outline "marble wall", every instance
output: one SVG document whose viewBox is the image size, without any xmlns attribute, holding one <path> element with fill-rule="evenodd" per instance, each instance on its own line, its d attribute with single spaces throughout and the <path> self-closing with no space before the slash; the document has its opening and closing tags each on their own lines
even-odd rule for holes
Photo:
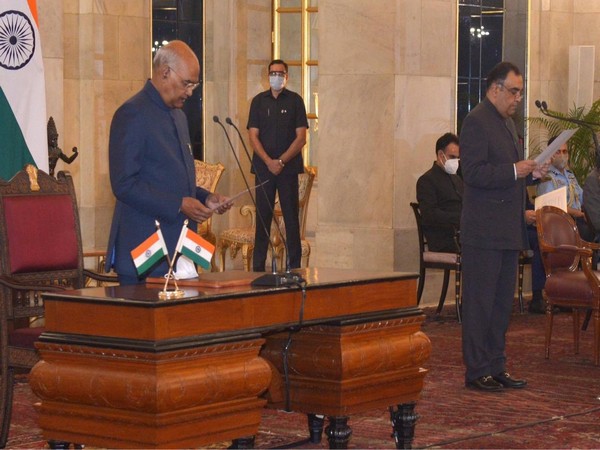
<svg viewBox="0 0 600 450">
<path fill-rule="evenodd" d="M 383 0 L 366 5 L 360 0 L 321 0 L 319 4 L 320 62 L 319 70 L 320 104 L 320 129 L 318 223 L 316 238 L 318 250 L 316 265 L 351 268 L 418 270 L 418 250 L 414 220 L 408 203 L 414 200 L 416 179 L 429 167 L 434 158 L 434 143 L 438 136 L 448 131 L 454 131 L 456 12 L 456 2 L 451 0 Z"/>
<path fill-rule="evenodd" d="M 114 200 L 109 184 L 108 171 L 108 133 L 112 116 L 117 107 L 139 89 L 150 75 L 150 0 L 45 0 L 38 3 L 47 86 L 47 116 L 54 116 L 59 133 L 59 144 L 65 153 L 70 154 L 72 146 L 78 146 L 79 157 L 68 167 L 60 160 L 56 170 L 69 170 L 74 176 L 80 209 L 82 236 L 85 248 L 104 248 L 107 241 Z"/>
<path fill-rule="evenodd" d="M 361 268 L 417 271 L 417 236 L 409 202 L 415 199 L 415 182 L 434 160 L 434 142 L 441 133 L 455 131 L 456 38 L 456 0 L 319 0 L 319 85 L 320 97 L 318 194 L 310 200 L 318 205 L 318 216 L 310 218 L 316 251 L 310 263 L 325 267 Z M 47 84 L 48 115 L 54 116 L 60 134 L 59 143 L 67 154 L 74 145 L 80 148 L 80 155 L 68 169 L 74 173 L 81 211 L 84 245 L 88 248 L 105 246 L 114 202 L 108 181 L 107 144 L 110 121 L 116 108 L 141 87 L 150 74 L 150 0 L 46 0 L 38 2 Z M 221 128 L 212 122 L 213 115 L 232 118 L 244 135 L 250 98 L 267 87 L 266 67 L 271 55 L 271 0 L 205 0 L 205 132 L 207 161 L 222 161 L 227 168 L 220 186 L 223 192 L 237 192 L 244 184 Z M 600 0 L 530 0 L 529 31 L 530 40 L 529 85 L 530 112 L 535 99 L 542 98 L 558 108 L 567 108 L 569 45 L 595 45 L 600 40 Z M 214 221 L 215 232 L 241 223 L 241 217 L 234 211 Z M 232 134 L 234 149 L 248 172 L 242 147 Z"/>
</svg>

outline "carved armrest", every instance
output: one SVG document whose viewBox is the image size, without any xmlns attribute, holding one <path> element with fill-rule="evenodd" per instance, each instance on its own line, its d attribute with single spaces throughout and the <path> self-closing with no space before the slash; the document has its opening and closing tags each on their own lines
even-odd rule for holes
<svg viewBox="0 0 600 450">
<path fill-rule="evenodd" d="M 574 245 L 566 244 L 562 244 L 557 247 L 554 247 L 554 253 L 563 253 L 576 254 L 587 257 L 592 256 L 593 252 L 591 248 L 583 247 L 578 247 Z"/>
<path fill-rule="evenodd" d="M 84 276 L 96 281 L 105 282 L 118 283 L 118 275 L 114 274 L 105 273 L 105 274 L 94 271 L 87 269 L 83 269 Z"/>
<path fill-rule="evenodd" d="M 250 218 L 251 224 L 250 222 L 250 227 L 254 228 L 256 225 L 256 209 L 254 205 L 243 205 L 240 209 L 240 214 L 243 216 L 247 216 Z"/>
<path fill-rule="evenodd" d="M 587 241 L 583 241 L 584 246 L 594 251 L 599 250 L 600 250 L 600 243 L 591 242 Z"/>
<path fill-rule="evenodd" d="M 29 284 L 23 283 L 11 277 L 1 275 L 0 278 L 0 284 L 1 284 L 11 289 L 18 290 L 29 291 L 54 292 L 63 291 L 67 289 L 66 287 L 52 284 L 45 285 L 37 284 Z"/>
</svg>

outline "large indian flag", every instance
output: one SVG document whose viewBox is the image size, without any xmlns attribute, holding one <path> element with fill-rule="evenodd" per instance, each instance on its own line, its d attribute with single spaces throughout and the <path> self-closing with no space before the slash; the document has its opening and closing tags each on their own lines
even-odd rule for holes
<svg viewBox="0 0 600 450">
<path fill-rule="evenodd" d="M 8 180 L 26 164 L 31 163 L 48 173 L 48 146 L 47 141 L 45 87 L 43 64 L 39 33 L 36 0 L 0 0 L 0 178 Z"/>
<path fill-rule="evenodd" d="M 186 256 L 205 270 L 209 270 L 211 266 L 211 261 L 215 248 L 211 243 L 207 241 L 187 227 L 187 221 L 184 225 L 176 248 L 176 252 Z"/>
</svg>

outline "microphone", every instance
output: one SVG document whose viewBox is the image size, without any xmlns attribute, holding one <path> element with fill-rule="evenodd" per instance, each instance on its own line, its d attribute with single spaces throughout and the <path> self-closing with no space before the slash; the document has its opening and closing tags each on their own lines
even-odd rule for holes
<svg viewBox="0 0 600 450">
<path fill-rule="evenodd" d="M 227 131 L 224 126 L 220 121 L 218 115 L 213 115 L 213 121 L 219 125 L 220 125 L 223 130 L 242 176 L 244 182 L 247 189 L 252 202 L 257 211 L 257 206 L 256 201 L 253 194 L 238 157 L 235 151 Z M 277 273 L 276 266 L 275 249 L 271 241 L 269 240 L 270 247 L 272 256 L 272 267 L 273 273 Z M 257 213 L 258 218 L 264 232 L 268 234 L 266 225 L 262 217 Z"/>
<path fill-rule="evenodd" d="M 600 168 L 600 145 L 594 127 L 600 127 L 600 124 L 587 122 L 582 120 L 577 119 L 568 117 L 562 117 L 556 114 L 549 112 L 547 108 L 547 103 L 544 101 L 536 100 L 535 104 L 543 115 L 554 119 L 559 120 L 566 122 L 575 124 L 583 127 L 587 129 L 591 132 L 596 152 L 596 165 Z"/>
<path fill-rule="evenodd" d="M 286 269 L 284 274 L 277 273 L 275 269 L 276 267 L 275 263 L 272 263 L 273 273 L 264 275 L 255 280 L 252 284 L 254 286 L 276 286 L 299 283 L 306 281 L 298 274 L 291 272 L 289 254 L 289 250 L 286 239 L 277 220 L 275 222 L 277 232 L 284 246 L 286 257 Z M 248 160 L 255 174 L 262 193 L 269 206 L 272 215 L 274 216 L 274 211 L 272 206 L 268 202 L 268 198 L 264 187 L 246 145 L 239 129 L 233 122 L 229 116 L 224 120 L 236 130 L 238 137 L 241 142 Z M 271 247 L 273 247 L 270 238 Z M 258 207 L 257 214 L 258 215 Z"/>
</svg>

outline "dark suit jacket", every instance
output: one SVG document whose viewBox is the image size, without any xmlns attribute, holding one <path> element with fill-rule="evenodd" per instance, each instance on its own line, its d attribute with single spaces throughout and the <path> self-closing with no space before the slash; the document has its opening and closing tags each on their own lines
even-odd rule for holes
<svg viewBox="0 0 600 450">
<path fill-rule="evenodd" d="M 486 98 L 465 118 L 460 135 L 460 146 L 461 166 L 464 183 L 463 207 L 461 221 L 461 243 L 481 248 L 504 250 L 519 250 L 527 248 L 527 238 L 524 214 L 525 207 L 526 179 L 515 179 L 514 163 L 523 159 L 523 150 L 520 146 L 513 119 L 504 119 L 490 101 Z"/>
<path fill-rule="evenodd" d="M 423 230 L 428 243 L 429 250 L 433 251 L 452 252 L 456 251 L 455 232 L 459 230 L 462 204 L 463 182 L 459 176 L 446 173 L 435 161 L 432 167 L 417 180 L 416 191 L 417 199 L 422 216 Z"/>
<path fill-rule="evenodd" d="M 171 258 L 186 216 L 179 212 L 183 196 L 195 197 L 204 202 L 209 192 L 195 186 L 195 171 L 186 116 L 181 110 L 168 108 L 151 82 L 147 81 L 143 89 L 120 107 L 116 112 L 111 123 L 109 147 L 110 179 L 113 192 L 117 200 L 115 207 L 108 245 L 106 270 L 114 267 L 119 275 L 134 277 L 137 273 L 129 252 L 156 231 L 155 220 L 158 220 Z M 148 274 L 162 277 L 167 271 L 168 264 L 164 261 Z M 188 226 L 194 230 L 196 224 L 192 222 Z"/>
</svg>

